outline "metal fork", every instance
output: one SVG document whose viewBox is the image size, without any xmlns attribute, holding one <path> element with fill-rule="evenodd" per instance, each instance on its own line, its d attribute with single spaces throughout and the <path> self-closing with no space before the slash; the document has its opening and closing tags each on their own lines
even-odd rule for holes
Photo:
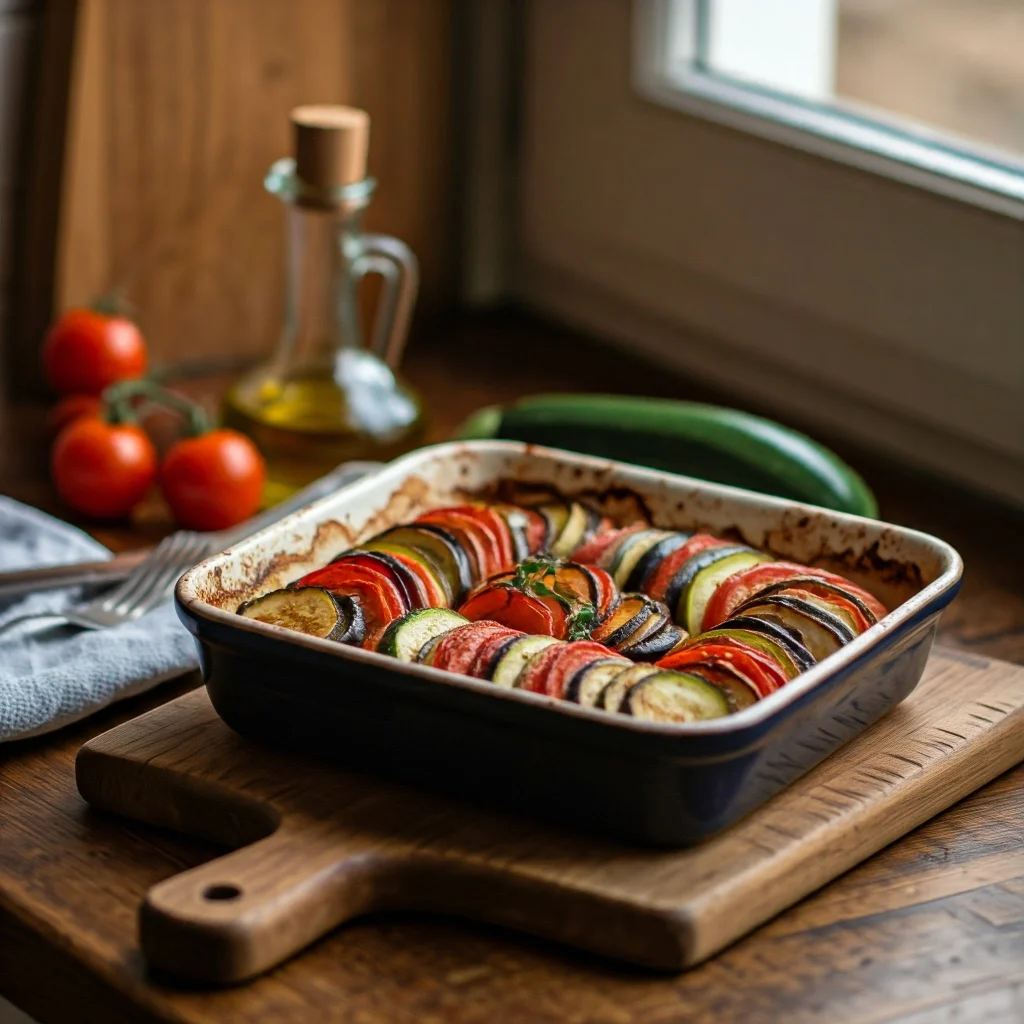
<svg viewBox="0 0 1024 1024">
<path fill-rule="evenodd" d="M 178 531 L 162 540 L 149 554 L 114 590 L 60 612 L 37 612 L 15 617 L 0 626 L 0 636 L 26 621 L 54 619 L 86 629 L 103 629 L 136 619 L 169 598 L 178 579 L 184 571 L 216 552 L 378 468 L 381 463 L 351 462 L 342 465 L 286 500 L 231 530 L 213 533 Z"/>
</svg>

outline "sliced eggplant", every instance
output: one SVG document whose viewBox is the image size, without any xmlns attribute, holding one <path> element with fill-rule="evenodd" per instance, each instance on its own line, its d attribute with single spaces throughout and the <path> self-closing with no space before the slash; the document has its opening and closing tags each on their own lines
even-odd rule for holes
<svg viewBox="0 0 1024 1024">
<path fill-rule="evenodd" d="M 663 600 L 671 610 L 675 621 L 686 626 L 685 605 L 688 588 L 699 573 L 716 562 L 739 553 L 748 553 L 754 550 L 746 546 L 722 544 L 704 548 L 685 561 L 666 588 Z"/>
<path fill-rule="evenodd" d="M 424 585 L 408 567 L 386 552 L 375 550 L 363 549 L 355 550 L 349 549 L 331 558 L 331 564 L 344 561 L 351 558 L 371 559 L 379 564 L 397 586 L 406 609 L 411 611 L 429 606 Z"/>
<path fill-rule="evenodd" d="M 731 710 L 726 696 L 719 688 L 696 675 L 668 670 L 657 670 L 653 674 L 641 680 L 627 691 L 622 702 L 622 711 L 638 719 L 662 723 L 686 723 L 712 720 L 729 714 Z"/>
<path fill-rule="evenodd" d="M 239 606 L 238 615 L 323 639 L 347 643 L 361 643 L 365 633 L 362 616 L 357 602 L 349 597 L 336 596 L 321 587 L 300 587 L 276 590 Z"/>
<path fill-rule="evenodd" d="M 418 523 L 413 525 L 393 527 L 360 547 L 361 550 L 372 550 L 378 541 L 385 540 L 423 550 L 433 558 L 447 580 L 453 595 L 453 603 L 459 603 L 473 584 L 472 562 L 456 536 L 448 530 L 433 524 Z"/>
<path fill-rule="evenodd" d="M 664 606 L 643 594 L 629 594 L 621 596 L 619 603 L 608 618 L 591 631 L 591 638 L 614 648 L 625 642 L 653 615 L 659 614 Z"/>
<path fill-rule="evenodd" d="M 779 666 L 788 681 L 794 678 L 804 669 L 783 645 L 762 630 L 743 628 L 727 628 L 717 627 L 713 630 L 704 632 L 694 642 L 722 638 L 743 644 L 771 657 Z M 809 658 L 809 652 L 804 652 Z"/>
<path fill-rule="evenodd" d="M 678 620 L 692 636 L 702 630 L 704 616 L 708 603 L 718 585 L 734 574 L 753 565 L 771 561 L 771 556 L 754 550 L 736 552 L 714 560 L 698 572 L 680 596 L 680 604 Z"/>
<path fill-rule="evenodd" d="M 507 688 L 514 688 L 520 675 L 528 662 L 532 657 L 551 645 L 560 642 L 549 636 L 524 636 L 515 638 L 496 663 L 491 674 L 491 681 L 497 685 Z"/>
<path fill-rule="evenodd" d="M 657 629 L 639 638 L 635 642 L 631 639 L 627 644 L 617 648 L 620 653 L 634 661 L 643 662 L 654 662 L 664 657 L 683 641 L 684 633 L 668 619 Z"/>
<path fill-rule="evenodd" d="M 566 684 L 563 694 L 564 699 L 589 707 L 596 707 L 602 692 L 615 676 L 629 666 L 624 664 L 621 659 L 608 658 L 593 662 L 580 669 Z"/>
<path fill-rule="evenodd" d="M 652 665 L 646 664 L 637 664 L 626 668 L 616 674 L 604 688 L 599 696 L 597 706 L 607 711 L 617 712 L 622 709 L 624 698 L 632 687 L 647 677 L 665 671 Z"/>
<path fill-rule="evenodd" d="M 767 585 L 757 591 L 756 597 L 760 599 L 781 592 L 795 589 L 814 588 L 834 595 L 841 600 L 854 606 L 868 624 L 873 625 L 877 623 L 878 618 L 874 611 L 855 593 L 839 585 L 812 575 L 796 576 Z M 847 620 L 853 629 L 858 630 L 857 623 Z M 806 596 L 817 596 L 812 593 Z M 832 610 L 839 611 L 837 606 Z"/>
<path fill-rule="evenodd" d="M 645 584 L 666 557 L 683 546 L 693 535 L 688 533 L 673 532 L 659 540 L 640 555 L 622 586 L 624 590 L 633 591 L 645 590 Z"/>
<path fill-rule="evenodd" d="M 434 555 L 423 548 L 399 543 L 386 539 L 376 538 L 362 545 L 359 550 L 388 554 L 409 559 L 420 565 L 425 573 L 429 575 L 443 594 L 445 606 L 450 606 L 453 599 L 451 584 Z"/>
<path fill-rule="evenodd" d="M 739 615 L 777 622 L 785 628 L 794 632 L 816 661 L 820 661 L 854 639 L 855 634 L 848 624 L 836 614 L 801 598 L 782 594 L 775 594 L 765 598 L 759 597 L 738 609 Z"/>
<path fill-rule="evenodd" d="M 700 634 L 704 637 L 723 631 L 736 630 L 745 630 L 763 634 L 782 648 L 800 673 L 811 668 L 817 660 L 804 644 L 795 631 L 775 621 L 771 621 L 763 617 L 745 615 L 734 616 L 709 633 Z"/>
<path fill-rule="evenodd" d="M 705 662 L 692 662 L 683 669 L 675 670 L 698 676 L 721 690 L 725 696 L 731 711 L 739 711 L 751 706 L 761 698 L 754 682 L 750 680 L 734 666 L 722 659 Z"/>
<path fill-rule="evenodd" d="M 451 609 L 429 608 L 411 612 L 394 621 L 387 627 L 377 645 L 377 651 L 408 662 L 415 661 L 426 643 L 469 621 Z"/>
<path fill-rule="evenodd" d="M 528 535 L 529 520 L 525 511 L 514 506 L 499 506 L 498 510 L 507 523 L 513 546 L 514 559 L 517 563 L 529 557 L 531 553 Z"/>
</svg>

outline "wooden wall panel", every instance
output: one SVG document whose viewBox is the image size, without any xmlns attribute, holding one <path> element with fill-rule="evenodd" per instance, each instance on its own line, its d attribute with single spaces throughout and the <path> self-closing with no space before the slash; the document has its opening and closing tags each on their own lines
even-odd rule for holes
<svg viewBox="0 0 1024 1024">
<path fill-rule="evenodd" d="M 417 253 L 423 265 L 423 307 L 438 307 L 446 294 L 449 270 L 451 0 L 79 0 L 76 51 L 63 190 L 55 307 L 84 302 L 125 277 L 156 358 L 162 362 L 190 361 L 215 356 L 255 356 L 272 348 L 280 326 L 284 221 L 281 205 L 263 191 L 262 178 L 272 161 L 290 151 L 289 109 L 296 104 L 343 102 L 366 107 L 372 115 L 370 170 L 381 182 L 367 226 L 403 237 Z"/>
</svg>

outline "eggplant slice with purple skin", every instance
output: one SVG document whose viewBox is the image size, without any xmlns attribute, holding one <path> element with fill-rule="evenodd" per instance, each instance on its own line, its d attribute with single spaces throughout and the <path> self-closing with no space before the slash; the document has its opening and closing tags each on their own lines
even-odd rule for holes
<svg viewBox="0 0 1024 1024">
<path fill-rule="evenodd" d="M 840 616 L 799 597 L 783 594 L 775 594 L 768 597 L 757 597 L 737 610 L 740 614 L 775 623 L 795 634 L 816 661 L 820 661 L 854 639 L 855 633 Z"/>
<path fill-rule="evenodd" d="M 244 603 L 238 609 L 238 615 L 312 636 L 347 644 L 361 644 L 365 638 L 365 626 L 362 613 L 357 601 L 351 597 L 335 595 L 320 587 L 282 588 Z"/>
</svg>

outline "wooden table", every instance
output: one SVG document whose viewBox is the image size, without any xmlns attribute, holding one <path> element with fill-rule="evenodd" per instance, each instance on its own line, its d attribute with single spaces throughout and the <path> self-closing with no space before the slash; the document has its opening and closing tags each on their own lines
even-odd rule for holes
<svg viewBox="0 0 1024 1024">
<path fill-rule="evenodd" d="M 135 913 L 147 887 L 219 852 L 209 846 L 88 810 L 74 788 L 73 759 L 82 741 L 197 684 L 192 678 L 169 684 L 49 737 L 0 748 L 0 992 L 42 1021 L 233 1021 L 278 1020 L 476 1024 L 480 1022 L 580 1022 L 666 1024 L 678 1021 L 1019 1021 L 1024 1019 L 1024 766 L 1010 772 L 695 971 L 676 977 L 657 977 L 514 935 L 465 923 L 411 916 L 368 920 L 330 935 L 304 955 L 248 986 L 222 991 L 185 990 L 147 972 L 136 942 Z M 477 406 L 542 389 L 622 390 L 722 400 L 706 391 L 523 317 L 505 317 L 461 321 L 413 345 L 408 371 L 435 409 L 437 438 Z M 971 655 L 1024 662 L 1024 533 L 1020 516 L 825 437 L 821 437 L 863 471 L 879 495 L 883 517 L 938 533 L 960 549 L 967 566 L 962 595 L 944 619 L 941 639 Z M 42 473 L 44 445 L 41 410 L 23 405 L 0 414 L 0 432 L 30 441 L 0 456 L 0 491 L 56 509 Z M 120 547 L 145 539 L 139 532 L 105 531 L 104 538 Z"/>
</svg>

